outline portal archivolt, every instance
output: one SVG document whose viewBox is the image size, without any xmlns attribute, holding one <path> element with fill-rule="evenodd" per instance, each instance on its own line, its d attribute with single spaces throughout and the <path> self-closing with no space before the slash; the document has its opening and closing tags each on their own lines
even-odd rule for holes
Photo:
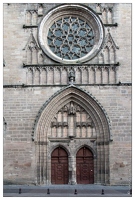
<svg viewBox="0 0 135 200">
<path fill-rule="evenodd" d="M 50 100 L 46 105 L 43 110 L 36 125 L 35 130 L 36 157 L 37 167 L 37 184 L 44 184 L 51 183 L 51 153 L 55 146 L 62 145 L 67 149 L 69 153 L 68 160 L 68 184 L 77 184 L 76 175 L 77 171 L 76 158 L 76 151 L 79 146 L 81 147 L 84 144 L 88 145 L 96 154 L 93 165 L 94 169 L 93 179 L 92 183 L 99 183 L 104 184 L 109 182 L 109 149 L 110 133 L 108 121 L 106 116 L 102 109 L 99 105 L 95 100 L 95 99 L 79 88 L 73 86 L 69 86 L 62 90 L 54 96 Z"/>
</svg>

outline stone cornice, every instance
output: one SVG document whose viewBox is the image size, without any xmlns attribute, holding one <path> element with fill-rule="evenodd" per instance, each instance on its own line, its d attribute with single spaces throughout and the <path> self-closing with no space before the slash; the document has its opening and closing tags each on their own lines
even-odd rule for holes
<svg viewBox="0 0 135 200">
<path fill-rule="evenodd" d="M 21 85 L 17 84 L 6 84 L 2 86 L 4 87 L 2 88 L 22 88 L 37 87 L 42 87 L 40 88 L 45 87 L 53 87 L 51 86 L 56 87 L 66 87 L 67 85 L 58 84 L 58 85 L 51 84 L 45 85 L 33 85 L 19 84 Z M 73 84 L 76 86 L 132 86 L 132 83 L 123 83 L 119 82 L 115 84 Z"/>
</svg>

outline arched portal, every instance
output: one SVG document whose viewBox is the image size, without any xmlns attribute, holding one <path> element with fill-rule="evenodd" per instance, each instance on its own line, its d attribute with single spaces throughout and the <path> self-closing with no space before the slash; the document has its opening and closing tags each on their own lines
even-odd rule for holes
<svg viewBox="0 0 135 200">
<path fill-rule="evenodd" d="M 77 152 L 76 159 L 76 178 L 77 184 L 93 184 L 94 182 L 94 161 L 92 152 L 86 147 L 85 146 L 83 147 Z"/>
<path fill-rule="evenodd" d="M 109 143 L 112 137 L 110 133 L 109 121 L 106 113 L 102 106 L 98 102 L 93 96 L 80 88 L 73 85 L 71 85 L 62 89 L 52 96 L 43 106 L 40 110 L 36 120 L 35 121 L 35 127 L 33 139 L 35 141 L 36 147 L 37 177 L 36 184 L 51 184 L 52 171 L 51 170 L 51 153 L 54 149 L 54 147 L 61 145 L 68 150 L 68 164 L 69 184 L 76 183 L 76 157 L 77 149 L 79 146 L 81 147 L 86 144 L 92 149 L 92 152 L 95 152 L 94 157 L 94 183 L 105 184 L 109 184 Z"/>
<path fill-rule="evenodd" d="M 67 153 L 63 148 L 59 147 L 57 148 L 52 152 L 51 159 L 51 183 L 54 184 L 68 184 L 68 157 Z"/>
</svg>

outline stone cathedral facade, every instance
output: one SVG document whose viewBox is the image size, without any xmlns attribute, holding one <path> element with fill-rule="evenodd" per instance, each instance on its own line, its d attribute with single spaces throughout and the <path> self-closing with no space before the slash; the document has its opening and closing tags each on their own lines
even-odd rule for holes
<svg viewBox="0 0 135 200">
<path fill-rule="evenodd" d="M 4 161 L 3 165 L 4 181 L 5 184 L 34 184 L 38 185 L 59 184 L 83 184 L 126 185 L 131 184 L 132 153 L 131 124 L 131 26 L 131 4 L 107 3 L 109 4 L 99 3 L 76 4 L 40 3 L 3 3 L 3 10 L 4 17 L 3 26 L 3 52 L 4 57 L 3 72 L 4 79 L 3 98 L 3 155 Z"/>
</svg>

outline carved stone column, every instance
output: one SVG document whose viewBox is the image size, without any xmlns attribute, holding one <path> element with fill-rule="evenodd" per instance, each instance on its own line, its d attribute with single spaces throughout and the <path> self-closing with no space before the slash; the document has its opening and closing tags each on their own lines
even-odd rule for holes
<svg viewBox="0 0 135 200">
<path fill-rule="evenodd" d="M 73 185 L 76 184 L 77 184 L 76 181 L 76 157 L 74 155 L 70 155 L 72 156 L 69 156 L 69 184 Z M 71 144 L 69 144 L 72 149 L 75 148 L 74 145 L 75 147 L 74 140 L 71 140 L 70 143 Z"/>
</svg>

